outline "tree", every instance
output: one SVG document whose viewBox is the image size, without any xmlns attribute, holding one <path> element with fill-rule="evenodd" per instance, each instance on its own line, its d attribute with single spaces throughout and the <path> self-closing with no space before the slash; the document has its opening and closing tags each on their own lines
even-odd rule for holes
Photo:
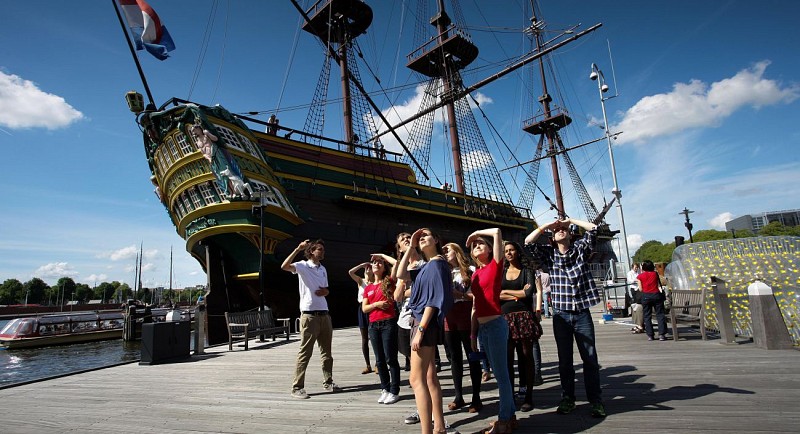
<svg viewBox="0 0 800 434">
<path fill-rule="evenodd" d="M 115 291 L 115 287 L 113 283 L 101 282 L 93 291 L 93 298 L 102 300 L 103 302 L 107 302 L 113 295 Z M 118 287 L 119 283 L 116 282 Z"/>
<path fill-rule="evenodd" d="M 655 263 L 662 262 L 671 262 L 672 252 L 675 247 L 673 242 L 665 245 L 656 240 L 649 240 L 640 247 L 633 256 L 633 261 L 639 263 L 645 260 L 650 260 Z"/>
<path fill-rule="evenodd" d="M 51 290 L 55 298 L 54 304 L 58 305 L 62 305 L 71 300 L 76 288 L 76 284 L 72 278 L 68 277 L 61 277 Z"/>
<path fill-rule="evenodd" d="M 711 229 L 701 230 L 697 232 L 693 235 L 694 242 L 701 242 L 719 240 L 727 239 L 732 238 L 732 234 L 726 231 L 715 230 Z"/>
<path fill-rule="evenodd" d="M 76 285 L 74 296 L 74 300 L 80 303 L 85 303 L 89 301 L 93 295 L 93 290 L 88 284 L 80 283 Z"/>
<path fill-rule="evenodd" d="M 15 279 L 6 279 L 0 287 L 0 304 L 17 304 L 19 299 L 20 293 L 24 298 L 24 291 L 22 283 Z"/>
<path fill-rule="evenodd" d="M 113 296 L 114 300 L 120 302 L 124 302 L 129 299 L 132 298 L 133 292 L 129 285 L 126 283 L 121 283 L 116 289 Z"/>
<path fill-rule="evenodd" d="M 23 296 L 27 296 L 27 303 L 32 304 L 42 304 L 46 299 L 46 293 L 49 285 L 41 279 L 34 277 L 23 285 L 24 291 Z"/>
<path fill-rule="evenodd" d="M 758 233 L 759 236 L 800 236 L 800 226 L 785 226 L 781 223 L 777 221 L 773 221 L 768 224 L 760 229 Z"/>
</svg>

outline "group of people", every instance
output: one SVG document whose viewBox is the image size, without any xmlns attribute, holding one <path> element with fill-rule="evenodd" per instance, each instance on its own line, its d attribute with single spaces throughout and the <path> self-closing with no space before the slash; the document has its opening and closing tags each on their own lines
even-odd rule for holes
<svg viewBox="0 0 800 434">
<path fill-rule="evenodd" d="M 592 417 L 604 417 L 593 323 L 588 309 L 601 299 L 588 267 L 588 259 L 595 245 L 596 225 L 572 218 L 543 224 L 526 237 L 524 249 L 517 242 L 503 241 L 501 230 L 496 228 L 475 231 L 465 240 L 469 257 L 458 243 L 444 243 L 436 233 L 427 228 L 397 235 L 395 257 L 379 253 L 372 254 L 368 261 L 354 266 L 349 273 L 359 287 L 360 325 L 368 324 L 361 337 L 366 366 L 363 373 L 372 372 L 366 341 L 371 342 L 381 389 L 378 403 L 392 404 L 398 401 L 400 390 L 400 367 L 398 353 L 405 356 L 410 369 L 409 382 L 414 391 L 416 411 L 405 423 L 420 422 L 422 434 L 450 432 L 444 417 L 442 388 L 437 373 L 437 347 L 444 344 L 450 361 L 455 395 L 447 407 L 452 411 L 465 407 L 472 413 L 481 412 L 481 361 L 485 360 L 493 369 L 499 393 L 498 417 L 485 432 L 490 434 L 509 433 L 517 427 L 516 409 L 513 390 L 515 353 L 519 360 L 521 412 L 533 410 L 532 388 L 542 383 L 539 339 L 542 334 L 541 319 L 544 300 L 544 285 L 548 284 L 552 300 L 553 331 L 558 350 L 562 397 L 556 413 L 567 414 L 575 409 L 573 341 L 577 342 L 583 363 L 584 379 Z M 299 275 L 301 341 L 291 395 L 296 398 L 308 398 L 304 388 L 305 371 L 316 340 L 321 348 L 325 390 L 334 391 L 339 388 L 333 383 L 331 347 L 332 331 L 325 298 L 328 294 L 327 274 L 320 262 L 324 257 L 324 243 L 305 240 L 285 259 L 281 268 Z M 465 354 L 472 388 L 471 401 L 466 403 L 463 384 Z M 586 231 L 580 239 L 574 239 L 569 226 L 579 226 Z M 535 242 L 546 231 L 553 233 L 547 245 Z M 306 261 L 292 262 L 300 251 L 305 251 Z M 532 266 L 528 258 L 532 258 L 540 270 Z"/>
<path fill-rule="evenodd" d="M 638 263 L 633 263 L 631 269 L 628 273 L 627 280 L 631 302 L 633 327 L 630 331 L 635 334 L 646 333 L 649 341 L 655 340 L 655 333 L 653 328 L 652 319 L 653 312 L 655 312 L 658 329 L 658 341 L 665 341 L 667 332 L 665 303 L 666 297 L 660 277 L 653 262 L 649 260 L 644 260 L 641 265 L 641 270 Z"/>
</svg>

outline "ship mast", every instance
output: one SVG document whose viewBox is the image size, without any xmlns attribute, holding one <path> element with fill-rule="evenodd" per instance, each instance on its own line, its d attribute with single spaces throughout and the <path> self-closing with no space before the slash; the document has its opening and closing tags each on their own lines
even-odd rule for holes
<svg viewBox="0 0 800 434">
<path fill-rule="evenodd" d="M 566 218 L 557 157 L 559 153 L 557 148 L 558 138 L 558 131 L 570 124 L 572 120 L 566 113 L 556 106 L 551 106 L 552 98 L 548 92 L 546 76 L 544 66 L 544 60 L 541 56 L 538 60 L 540 77 L 541 77 L 542 94 L 537 101 L 542 104 L 543 114 L 528 120 L 523 126 L 524 131 L 531 134 L 542 135 L 547 139 L 549 159 L 550 159 L 558 217 L 562 219 Z M 534 6 L 529 30 L 533 35 L 537 52 L 541 52 L 543 48 L 542 33 L 543 23 L 537 19 L 536 12 Z"/>
<path fill-rule="evenodd" d="M 461 144 L 459 138 L 455 102 L 457 98 L 451 97 L 460 90 L 460 71 L 470 64 L 477 56 L 478 48 L 453 25 L 450 18 L 445 11 L 444 0 L 437 0 L 438 12 L 431 20 L 431 24 L 437 28 L 437 36 L 427 44 L 419 48 L 409 56 L 408 68 L 428 77 L 441 79 L 443 84 L 441 98 L 446 111 L 454 170 L 455 192 L 464 193 L 464 180 L 461 156 Z"/>
</svg>

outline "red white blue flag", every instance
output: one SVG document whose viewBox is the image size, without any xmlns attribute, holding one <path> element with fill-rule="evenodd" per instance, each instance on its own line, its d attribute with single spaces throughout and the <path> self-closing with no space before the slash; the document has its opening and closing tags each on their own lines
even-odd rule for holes
<svg viewBox="0 0 800 434">
<path fill-rule="evenodd" d="M 137 50 L 145 49 L 151 54 L 161 60 L 165 60 L 169 56 L 169 52 L 175 49 L 174 43 L 166 28 L 161 22 L 159 17 L 150 5 L 145 0 L 119 0 L 120 5 L 124 13 L 129 26 L 133 34 Z"/>
</svg>

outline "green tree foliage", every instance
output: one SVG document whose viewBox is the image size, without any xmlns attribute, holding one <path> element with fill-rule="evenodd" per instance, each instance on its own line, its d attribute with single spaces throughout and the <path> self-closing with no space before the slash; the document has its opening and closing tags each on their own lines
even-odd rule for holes
<svg viewBox="0 0 800 434">
<path fill-rule="evenodd" d="M 122 303 L 131 298 L 132 298 L 133 292 L 129 285 L 125 283 L 121 283 L 123 284 L 118 285 L 113 294 L 114 301 Z"/>
<path fill-rule="evenodd" d="M 113 283 L 106 282 L 102 282 L 94 288 L 93 293 L 93 298 L 103 300 L 103 302 L 107 302 L 113 295 L 115 291 L 115 287 Z M 115 282 L 118 287 L 120 282 Z"/>
<path fill-rule="evenodd" d="M 776 221 L 775 222 L 771 222 L 759 230 L 758 236 L 800 236 L 800 226 L 785 226 L 781 223 Z"/>
<path fill-rule="evenodd" d="M 41 279 L 34 277 L 23 285 L 24 289 L 23 300 L 27 293 L 27 302 L 30 304 L 44 304 L 47 299 L 47 292 L 49 285 Z"/>
<path fill-rule="evenodd" d="M 88 284 L 80 283 L 76 285 L 74 296 L 74 300 L 80 303 L 85 303 L 92 299 L 93 295 L 93 290 Z"/>
<path fill-rule="evenodd" d="M 24 297 L 24 291 L 22 283 L 16 279 L 6 279 L 0 287 L 0 304 L 17 304 L 20 296 Z"/>
<path fill-rule="evenodd" d="M 68 277 L 61 277 L 57 282 L 51 289 L 52 292 L 55 296 L 54 304 L 59 305 L 65 304 L 72 299 L 76 289 L 76 284 L 72 278 Z"/>
<path fill-rule="evenodd" d="M 636 252 L 633 256 L 633 261 L 640 263 L 645 260 L 650 260 L 655 263 L 662 262 L 671 262 L 672 251 L 675 249 L 674 243 L 664 244 L 656 240 L 651 240 L 644 243 Z"/>
</svg>

